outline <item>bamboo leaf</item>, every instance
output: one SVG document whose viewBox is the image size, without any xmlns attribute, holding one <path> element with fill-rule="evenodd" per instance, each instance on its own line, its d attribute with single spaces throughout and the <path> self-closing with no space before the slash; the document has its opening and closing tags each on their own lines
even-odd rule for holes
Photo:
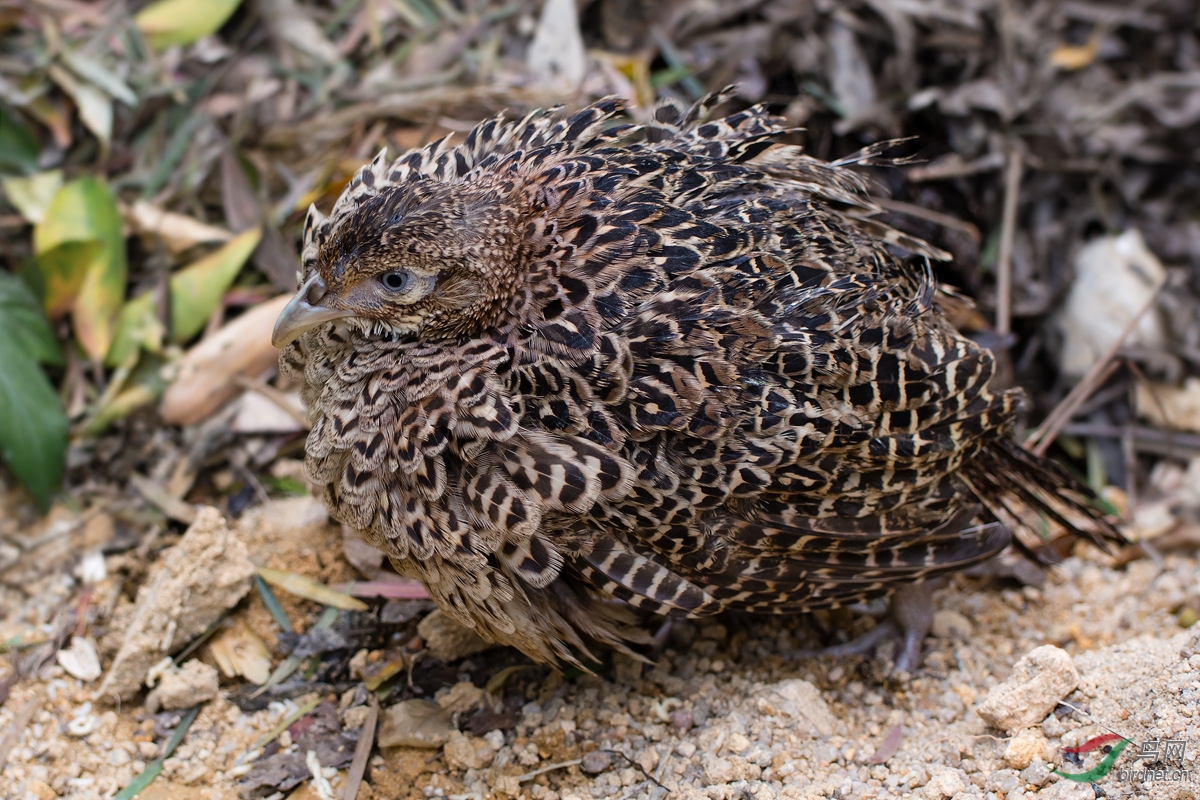
<svg viewBox="0 0 1200 800">
<path fill-rule="evenodd" d="M 134 18 L 137 26 L 154 48 L 161 49 L 173 45 L 186 45 L 214 33 L 227 21 L 239 4 L 241 0 L 161 0 L 142 9 Z"/>
<path fill-rule="evenodd" d="M 0 105 L 0 168 L 25 173 L 31 173 L 37 170 L 40 149 L 36 139 L 16 115 Z"/>
<path fill-rule="evenodd" d="M 173 341 L 180 343 L 191 338 L 200 332 L 225 293 L 261 240 L 262 228 L 254 227 L 232 239 L 216 251 L 174 274 L 170 280 L 171 308 L 170 334 Z"/>
<path fill-rule="evenodd" d="M 178 343 L 185 342 L 198 333 L 256 247 L 261 237 L 261 228 L 252 228 L 235 237 L 217 250 L 173 274 L 169 282 L 170 312 L 169 340 Z M 155 352 L 162 343 L 153 339 L 162 337 L 158 329 L 153 295 L 147 292 L 129 301 L 122 310 L 113 344 L 108 354 L 107 363 L 114 366 L 124 362 L 131 352 L 140 345 Z"/>
<path fill-rule="evenodd" d="M 290 593 L 333 608 L 355 611 L 367 611 L 368 605 L 348 595 L 334 590 L 323 584 L 301 575 L 268 568 L 261 567 L 256 571 L 266 582 Z"/>
</svg>

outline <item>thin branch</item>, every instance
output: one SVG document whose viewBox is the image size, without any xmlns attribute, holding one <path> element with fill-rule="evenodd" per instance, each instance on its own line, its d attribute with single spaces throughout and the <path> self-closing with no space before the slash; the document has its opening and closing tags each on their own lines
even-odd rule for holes
<svg viewBox="0 0 1200 800">
<path fill-rule="evenodd" d="M 1005 191 L 1000 242 L 996 265 L 997 277 L 996 331 L 1001 337 L 1011 332 L 1012 303 L 1012 254 L 1016 231 L 1018 203 L 1023 170 L 1023 159 L 1019 150 L 1013 148 L 1009 151 L 1005 176 Z"/>
<path fill-rule="evenodd" d="M 379 713 L 379 703 L 376 694 L 372 691 L 369 695 L 370 704 L 367 717 L 360 731 L 359 738 L 347 776 L 347 780 L 343 790 L 342 800 L 355 800 L 362 782 L 374 744 Z"/>
</svg>

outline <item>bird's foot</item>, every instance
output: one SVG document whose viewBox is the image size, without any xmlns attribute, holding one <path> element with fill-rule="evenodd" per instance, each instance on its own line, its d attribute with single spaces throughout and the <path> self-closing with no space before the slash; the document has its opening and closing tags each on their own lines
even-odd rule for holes
<svg viewBox="0 0 1200 800">
<path fill-rule="evenodd" d="M 905 585 L 892 595 L 886 616 L 874 628 L 846 643 L 816 650 L 798 650 L 788 655 L 798 658 L 827 656 L 842 657 L 854 655 L 872 655 L 884 641 L 895 640 L 900 647 L 891 671 L 895 673 L 911 673 L 920 665 L 922 645 L 932 625 L 933 611 L 932 595 L 935 584 L 928 582 Z"/>
</svg>

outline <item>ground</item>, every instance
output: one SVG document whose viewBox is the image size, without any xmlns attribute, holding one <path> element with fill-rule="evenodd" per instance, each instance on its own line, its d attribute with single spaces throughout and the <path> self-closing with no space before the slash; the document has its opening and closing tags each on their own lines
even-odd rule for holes
<svg viewBox="0 0 1200 800">
<path fill-rule="evenodd" d="M 1194 796 L 1200 743 L 1200 631 L 1183 629 L 1200 598 L 1195 557 L 1173 554 L 1115 565 L 1114 557 L 1082 544 L 1037 587 L 991 577 L 958 576 L 934 596 L 939 610 L 920 670 L 913 676 L 887 676 L 883 659 L 796 657 L 813 644 L 814 626 L 801 618 L 735 618 L 675 624 L 661 659 L 648 666 L 620 656 L 596 675 L 566 674 L 531 664 L 509 651 L 489 650 L 429 670 L 432 655 L 415 660 L 428 670 L 383 702 L 380 745 L 390 736 L 387 720 L 395 699 L 466 697 L 439 736 L 445 747 L 383 747 L 372 756 L 360 798 L 472 797 L 595 798 L 730 798 L 1039 797 L 1185 798 Z M 0 731 L 18 734 L 5 771 L 6 798 L 109 797 L 151 762 L 180 713 L 150 714 L 140 702 L 114 707 L 52 660 L 31 679 L 15 685 L 0 715 Z M 335 704 L 345 729 L 364 723 L 363 699 L 324 687 L 247 712 L 235 704 L 244 680 L 225 678 L 219 694 L 205 705 L 145 798 L 234 798 L 251 770 L 254 743 L 293 711 L 321 699 Z M 331 553 L 340 533 L 312 500 L 298 499 L 273 504 L 244 517 L 232 530 L 262 564 L 333 582 L 350 569 Z M 1017 660 L 1044 644 L 1062 649 L 1078 672 L 1077 687 L 1061 696 L 1065 703 L 1012 731 L 990 727 L 978 712 L 992 687 L 1008 679 Z M 1112 730 L 1134 741 L 1112 771 L 1090 783 L 1074 783 L 1051 774 L 1052 767 L 1076 774 L 1099 764 L 1100 751 L 1083 754 L 1080 765 L 1069 762 L 1062 750 Z M 1168 769 L 1167 779 L 1145 782 L 1128 777 L 1143 742 L 1184 741 L 1183 780 Z M 233 614 L 270 638 L 271 619 L 253 594 Z M 93 602 L 107 602 L 115 588 L 108 577 L 94 587 Z M 869 626 L 869 620 L 848 615 L 823 619 L 821 624 Z M 305 605 L 281 592 L 293 620 L 309 617 Z M 299 748 L 294 726 L 278 745 L 282 754 Z M 326 767 L 334 792 L 340 792 L 346 772 Z M 306 782 L 288 797 L 319 797 Z M 380 658 L 386 647 L 358 656 L 363 663 Z M 201 662 L 213 663 L 211 651 L 200 649 Z M 464 692 L 463 683 L 491 690 Z"/>
</svg>

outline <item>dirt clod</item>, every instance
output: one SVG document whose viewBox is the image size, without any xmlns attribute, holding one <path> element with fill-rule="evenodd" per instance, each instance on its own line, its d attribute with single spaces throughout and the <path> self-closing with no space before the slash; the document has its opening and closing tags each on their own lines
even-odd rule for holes
<svg viewBox="0 0 1200 800">
<path fill-rule="evenodd" d="M 1037 723 L 1053 710 L 1056 704 L 1079 684 L 1079 675 L 1068 653 L 1052 645 L 1044 645 L 1034 649 L 1014 664 L 1012 673 L 1006 681 L 992 688 L 978 709 L 979 716 L 992 727 L 1010 731 Z"/>
</svg>

